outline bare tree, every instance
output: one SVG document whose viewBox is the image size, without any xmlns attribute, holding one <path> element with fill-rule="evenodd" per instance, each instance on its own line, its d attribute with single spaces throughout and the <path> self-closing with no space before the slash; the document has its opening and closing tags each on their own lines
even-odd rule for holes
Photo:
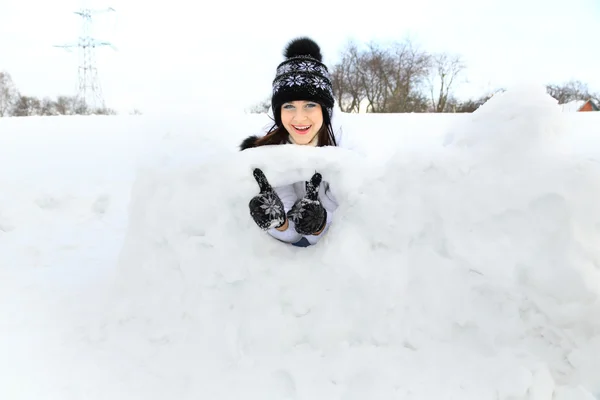
<svg viewBox="0 0 600 400">
<path fill-rule="evenodd" d="M 10 75 L 6 72 L 0 72 L 0 117 L 4 117 L 9 115 L 19 95 L 15 85 Z"/>
<path fill-rule="evenodd" d="M 380 112 L 385 109 L 386 99 L 387 81 L 390 68 L 390 60 L 386 52 L 375 43 L 372 42 L 368 44 L 368 49 L 358 55 L 356 62 L 355 77 L 356 81 L 360 86 L 365 98 L 367 102 L 367 112 Z"/>
<path fill-rule="evenodd" d="M 587 84 L 585 84 L 577 80 L 572 80 L 562 84 L 548 84 L 546 87 L 548 94 L 557 100 L 559 104 L 563 104 L 577 100 L 587 100 L 594 97 L 589 91 Z"/>
<path fill-rule="evenodd" d="M 391 65 L 388 81 L 388 97 L 385 112 L 425 112 L 427 99 L 422 93 L 422 88 L 423 82 L 429 71 L 430 65 L 430 55 L 425 52 L 418 49 L 409 39 L 405 41 L 393 43 L 390 49 Z"/>
<path fill-rule="evenodd" d="M 408 40 L 403 42 L 396 42 L 386 46 L 373 42 L 368 43 L 362 51 L 354 42 L 349 42 L 341 56 L 341 60 L 333 69 L 332 78 L 336 97 L 342 110 L 346 112 L 360 112 L 362 104 L 366 103 L 366 111 L 374 113 L 426 111 L 427 100 L 422 91 L 423 81 L 429 70 L 429 57 L 427 53 L 419 50 Z"/>
<path fill-rule="evenodd" d="M 42 99 L 40 107 L 40 115 L 47 116 L 53 116 L 58 115 L 57 111 L 56 110 L 56 102 L 51 99 L 47 97 L 46 97 Z"/>
<path fill-rule="evenodd" d="M 445 53 L 439 53 L 432 56 L 431 61 L 432 72 L 429 78 L 429 82 L 431 99 L 431 105 L 432 111 L 437 113 L 444 112 L 450 95 L 457 78 L 465 68 L 465 66 L 460 56 L 456 55 L 452 55 Z"/>
<path fill-rule="evenodd" d="M 360 106 L 366 96 L 358 71 L 361 56 L 357 46 L 353 41 L 349 41 L 345 49 L 342 53 L 340 62 L 332 68 L 331 75 L 333 90 L 340 108 L 344 112 L 360 112 Z"/>
<path fill-rule="evenodd" d="M 598 93 L 591 94 L 590 97 L 593 102 L 600 108 L 600 92 L 596 92 Z"/>
<path fill-rule="evenodd" d="M 92 109 L 89 113 L 89 114 L 96 115 L 116 115 L 117 113 L 114 109 L 106 107 L 100 107 L 98 108 Z"/>
<path fill-rule="evenodd" d="M 77 115 L 89 115 L 91 112 L 90 108 L 84 100 L 76 96 L 75 96 L 71 98 L 71 100 L 72 114 Z"/>
<path fill-rule="evenodd" d="M 254 113 L 259 114 L 264 113 L 268 113 L 269 110 L 271 106 L 271 98 L 269 95 L 269 97 L 253 105 L 249 110 L 250 113 Z"/>
<path fill-rule="evenodd" d="M 75 96 L 59 96 L 54 100 L 48 97 L 41 99 L 34 96 L 27 96 L 20 93 L 14 84 L 10 75 L 6 72 L 0 72 L 0 117 L 9 116 L 32 116 L 36 115 L 43 116 L 68 115 L 87 115 L 91 114 L 102 115 L 115 115 L 116 111 L 110 108 L 105 107 L 103 108 L 91 109 L 83 102 Z"/>
<path fill-rule="evenodd" d="M 484 104 L 496 94 L 500 93 L 505 91 L 504 87 L 496 90 L 488 92 L 488 93 L 473 99 L 469 99 L 461 101 L 459 101 L 453 97 L 448 99 L 444 112 L 471 113 L 475 111 Z"/>
<path fill-rule="evenodd" d="M 70 115 L 74 114 L 74 100 L 72 97 L 64 96 L 58 96 L 54 104 L 55 110 L 58 115 Z"/>
<path fill-rule="evenodd" d="M 101 108 L 91 109 L 75 97 L 59 96 L 55 102 L 47 97 L 42 100 L 32 96 L 19 95 L 13 106 L 12 111 L 12 116 L 37 116 L 74 115 L 115 115 L 116 111 L 110 108 Z"/>
<path fill-rule="evenodd" d="M 40 100 L 34 97 L 30 96 L 19 95 L 14 105 L 12 113 L 13 116 L 31 116 L 40 115 L 41 108 L 41 104 Z"/>
<path fill-rule="evenodd" d="M 89 108 L 81 101 L 75 96 L 66 96 L 62 95 L 57 97 L 53 104 L 55 115 L 68 115 L 89 114 L 90 112 Z"/>
</svg>

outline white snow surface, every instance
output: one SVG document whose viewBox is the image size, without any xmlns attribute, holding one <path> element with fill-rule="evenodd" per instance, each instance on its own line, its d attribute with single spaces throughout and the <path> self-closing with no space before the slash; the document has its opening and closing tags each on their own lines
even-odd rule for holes
<svg viewBox="0 0 600 400">
<path fill-rule="evenodd" d="M 574 100 L 569 102 L 568 102 L 561 105 L 561 108 L 563 112 L 578 112 L 581 107 L 586 103 L 584 100 Z"/>
<path fill-rule="evenodd" d="M 265 115 L 201 112 L 191 115 L 0 118 L 0 399 L 273 399 L 600 400 L 600 113 L 564 113 L 542 87 L 519 87 L 497 95 L 473 114 L 338 115 L 334 124 L 342 127 L 346 149 L 281 146 L 237 152 L 240 140 L 269 124 Z M 329 233 L 314 247 L 298 248 L 277 242 L 253 224 L 246 205 L 259 189 L 251 174 L 254 167 L 261 167 L 273 185 L 308 179 L 318 169 L 341 203 Z"/>
</svg>

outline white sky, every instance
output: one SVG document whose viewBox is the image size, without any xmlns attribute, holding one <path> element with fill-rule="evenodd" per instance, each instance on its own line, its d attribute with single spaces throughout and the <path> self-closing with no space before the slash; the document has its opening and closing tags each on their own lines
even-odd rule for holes
<svg viewBox="0 0 600 400">
<path fill-rule="evenodd" d="M 455 1 L 433 0 L 407 1 L 371 0 L 357 4 L 341 1 L 291 2 L 269 0 L 239 1 L 214 1 L 208 6 L 205 2 L 176 0 L 152 3 L 148 0 L 89 0 L 88 5 L 97 9 L 113 7 L 117 13 L 96 15 L 94 26 L 97 38 L 111 42 L 119 49 L 101 48 L 97 51 L 99 74 L 107 106 L 126 112 L 136 107 L 147 113 L 173 109 L 193 110 L 203 107 L 231 107 L 243 109 L 267 97 L 277 64 L 282 61 L 283 46 L 297 35 L 308 35 L 320 44 L 326 62 L 331 68 L 348 39 L 360 41 L 401 39 L 410 34 L 424 50 L 456 52 L 462 55 L 467 63 L 466 77 L 470 81 L 457 87 L 457 93 L 464 96 L 474 95 L 521 80 L 536 80 L 543 83 L 578 79 L 588 84 L 592 90 L 600 91 L 600 0 L 503 0 L 499 1 L 463 0 Z M 21 92 L 41 97 L 74 93 L 77 86 L 77 53 L 69 53 L 52 45 L 76 42 L 82 21 L 73 12 L 85 4 L 80 0 L 1 0 L 0 5 L 0 69 L 10 73 Z"/>
</svg>

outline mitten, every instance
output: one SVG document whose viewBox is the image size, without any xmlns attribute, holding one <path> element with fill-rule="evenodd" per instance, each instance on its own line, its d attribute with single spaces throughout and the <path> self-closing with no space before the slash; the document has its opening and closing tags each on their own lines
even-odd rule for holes
<svg viewBox="0 0 600 400">
<path fill-rule="evenodd" d="M 296 231 L 303 235 L 312 235 L 322 230 L 325 225 L 327 217 L 327 213 L 318 198 L 318 194 L 319 188 L 322 178 L 319 173 L 315 173 L 310 181 L 306 182 L 306 193 L 305 197 L 297 201 L 287 214 L 288 219 L 294 222 Z"/>
<path fill-rule="evenodd" d="M 260 188 L 260 193 L 251 199 L 249 203 L 250 214 L 255 222 L 262 230 L 266 230 L 283 226 L 286 220 L 286 216 L 283 204 L 276 192 L 272 188 L 268 182 L 263 172 L 257 168 L 252 172 Z"/>
</svg>

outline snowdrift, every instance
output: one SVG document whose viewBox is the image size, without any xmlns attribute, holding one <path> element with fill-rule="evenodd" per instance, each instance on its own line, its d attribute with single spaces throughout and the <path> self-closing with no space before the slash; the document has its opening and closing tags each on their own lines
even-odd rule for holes
<svg viewBox="0 0 600 400">
<path fill-rule="evenodd" d="M 122 330 L 139 348 L 131 357 L 144 363 L 154 378 L 145 395 L 218 398 L 295 398 L 310 399 L 407 398 L 516 399 L 585 398 L 600 390 L 599 361 L 590 355 L 600 353 L 598 286 L 600 169 L 597 162 L 568 150 L 569 135 L 576 135 L 550 97 L 529 89 L 512 91 L 489 102 L 468 122 L 451 126 L 444 141 L 426 151 L 408 151 L 399 146 L 383 160 L 343 149 L 260 149 L 208 159 L 198 166 L 146 172 L 134 187 L 130 224 L 120 264 L 122 318 L 134 317 Z M 327 237 L 315 247 L 302 249 L 286 246 L 259 232 L 248 217 L 247 202 L 258 191 L 250 170 L 260 166 L 274 185 L 308 179 L 316 169 L 330 182 L 342 205 Z M 370 140 L 385 148 L 384 136 L 373 134 Z"/>
<path fill-rule="evenodd" d="M 219 130 L 218 117 L 205 120 L 201 128 L 190 129 L 189 121 L 177 122 L 182 131 L 152 139 L 139 153 L 138 164 L 144 165 L 133 183 L 114 286 L 89 286 L 78 292 L 79 307 L 68 306 L 44 316 L 64 327 L 42 341 L 48 347 L 34 368 L 21 359 L 16 368 L 0 370 L 12 380 L 0 386 L 0 394 L 10 398 L 69 398 L 210 399 L 421 399 L 592 400 L 600 394 L 600 275 L 600 164 L 600 115 L 563 113 L 542 88 L 520 88 L 494 97 L 474 114 L 457 116 L 397 115 L 342 115 L 339 120 L 351 149 L 283 147 L 236 152 L 235 145 L 264 119 L 248 115 L 246 125 L 230 122 Z M 341 203 L 329 233 L 318 245 L 303 249 L 281 244 L 257 229 L 248 215 L 247 202 L 259 190 L 252 176 L 252 168 L 261 167 L 273 185 L 307 179 L 318 169 Z M 169 122 L 155 120 L 150 130 L 164 132 Z M 24 330 L 14 319 L 8 325 Z"/>
</svg>

